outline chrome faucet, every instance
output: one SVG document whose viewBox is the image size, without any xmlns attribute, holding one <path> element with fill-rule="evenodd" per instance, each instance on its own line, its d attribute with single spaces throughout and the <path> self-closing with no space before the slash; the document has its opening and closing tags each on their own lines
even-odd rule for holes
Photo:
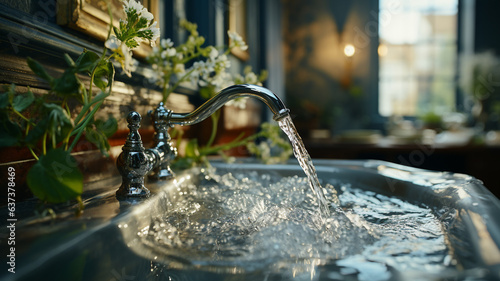
<svg viewBox="0 0 500 281">
<path fill-rule="evenodd" d="M 175 113 L 165 108 L 162 103 L 153 111 L 148 112 L 152 119 L 155 130 L 155 147 L 148 149 L 144 149 L 138 129 L 140 125 L 141 117 L 139 113 L 135 112 L 130 112 L 127 118 L 128 124 L 130 131 L 122 150 L 117 160 L 117 167 L 122 177 L 122 184 L 117 192 L 117 196 L 121 197 L 125 196 L 134 197 L 145 197 L 149 196 L 150 192 L 144 185 L 144 178 L 149 172 L 153 171 L 152 177 L 155 179 L 165 179 L 173 177 L 174 175 L 170 168 L 170 162 L 177 156 L 177 150 L 173 147 L 170 136 L 167 131 L 170 126 L 177 125 L 190 125 L 198 123 L 202 121 L 211 115 L 229 101 L 236 98 L 243 97 L 252 97 L 260 100 L 268 106 L 274 115 L 273 119 L 278 121 L 289 115 L 289 111 L 285 106 L 279 97 L 266 88 L 255 85 L 243 84 L 245 85 L 234 85 L 223 90 L 190 113 Z"/>
</svg>

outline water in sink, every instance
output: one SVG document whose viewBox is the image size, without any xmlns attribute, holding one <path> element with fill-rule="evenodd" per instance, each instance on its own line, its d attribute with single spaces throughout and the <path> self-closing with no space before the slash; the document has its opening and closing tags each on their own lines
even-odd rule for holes
<svg viewBox="0 0 500 281">
<path fill-rule="evenodd" d="M 318 214 L 319 198 L 311 194 L 307 178 L 295 176 L 289 177 L 253 172 L 230 172 L 219 171 L 208 176 L 204 173 L 200 173 L 201 181 L 188 181 L 181 183 L 161 201 L 167 211 L 154 217 L 150 225 L 138 233 L 143 253 L 148 252 L 152 260 L 174 267 L 190 267 L 239 272 L 266 271 L 295 276 L 304 275 L 306 280 L 313 278 L 316 266 L 327 263 L 333 263 L 341 269 L 335 273 L 347 276 L 352 275 L 361 280 L 384 280 L 394 277 L 394 271 L 419 273 L 423 270 L 429 274 L 439 274 L 450 268 L 451 261 L 439 221 L 428 208 L 411 204 L 401 200 L 362 190 L 346 184 L 335 188 L 330 184 L 324 182 L 322 192 L 329 205 L 330 217 L 324 217 Z"/>
<path fill-rule="evenodd" d="M 394 269 L 398 272 L 418 272 L 423 269 L 429 274 L 439 274 L 447 270 L 452 263 L 439 220 L 433 214 L 430 209 L 345 185 L 335 188 L 327 182 L 322 188 L 313 164 L 290 118 L 286 117 L 279 122 L 280 126 L 290 139 L 297 159 L 307 177 L 285 177 L 254 172 L 200 173 L 201 180 L 187 181 L 179 184 L 174 191 L 165 195 L 161 203 L 166 211 L 154 217 L 150 225 L 139 232 L 140 246 L 139 252 L 149 253 L 151 259 L 171 267 L 185 268 L 189 267 L 222 270 L 229 272 L 276 272 L 293 277 L 301 276 L 313 280 L 317 265 L 334 263 L 339 269 L 329 273 L 328 279 L 341 279 L 345 276 L 353 276 L 360 280 L 383 280 L 394 278 Z"/>
</svg>

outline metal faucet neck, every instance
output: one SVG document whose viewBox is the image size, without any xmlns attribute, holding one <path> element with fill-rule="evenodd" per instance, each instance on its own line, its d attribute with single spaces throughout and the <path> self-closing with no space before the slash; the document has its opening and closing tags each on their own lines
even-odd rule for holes
<svg viewBox="0 0 500 281">
<path fill-rule="evenodd" d="M 231 100 L 243 97 L 251 97 L 259 100 L 268 106 L 274 115 L 274 119 L 277 121 L 289 114 L 289 110 L 285 106 L 281 99 L 268 89 L 260 86 L 247 84 L 243 84 L 241 85 L 234 85 L 226 88 L 221 91 L 192 112 L 188 113 L 171 113 L 168 119 L 168 124 L 186 125 L 190 125 L 198 123 L 206 119 L 225 104 Z"/>
</svg>

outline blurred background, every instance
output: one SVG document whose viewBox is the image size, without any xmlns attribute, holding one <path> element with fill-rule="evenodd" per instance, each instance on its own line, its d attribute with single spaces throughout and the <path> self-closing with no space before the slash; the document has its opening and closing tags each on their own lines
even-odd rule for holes
<svg viewBox="0 0 500 281">
<path fill-rule="evenodd" d="M 496 14 L 500 9 L 500 0 L 354 0 L 350 1 L 330 0 L 310 0 L 254 1 L 234 0 L 226 3 L 225 11 L 242 10 L 240 25 L 228 26 L 243 33 L 250 47 L 249 60 L 240 62 L 269 70 L 269 79 L 265 85 L 281 96 L 290 109 L 294 121 L 312 157 L 340 159 L 378 159 L 421 168 L 470 174 L 482 180 L 492 191 L 500 188 L 497 176 L 500 172 L 500 61 L 498 57 L 500 50 L 500 37 L 496 28 L 500 23 L 500 19 Z M 187 1 L 185 8 L 188 14 L 193 4 Z"/>
<path fill-rule="evenodd" d="M 252 0 L 142 0 L 158 19 L 163 38 L 171 38 L 174 43 L 183 42 L 187 35 L 179 27 L 179 19 L 185 19 L 198 24 L 198 30 L 206 39 L 207 44 L 218 46 L 228 44 L 227 29 L 237 31 L 249 45 L 248 51 L 232 52 L 231 63 L 236 72 L 250 65 L 255 72 L 265 68 L 270 75 L 264 85 L 280 96 L 291 110 L 293 120 L 313 158 L 352 159 L 378 159 L 420 168 L 469 174 L 481 179 L 490 190 L 500 192 L 500 184 L 497 176 L 500 172 L 500 39 L 498 32 L 500 1 L 494 0 Z M 65 65 L 61 53 L 77 54 L 84 48 L 95 49 L 103 45 L 96 24 L 105 13 L 100 0 L 77 0 L 77 7 L 64 0 L 0 0 L 1 50 L 0 73 L 2 85 L 14 84 L 42 89 L 48 87 L 28 73 L 25 58 L 30 55 L 56 71 Z M 158 100 L 157 96 L 143 90 L 159 91 L 141 75 L 148 67 L 139 55 L 140 64 L 132 79 L 117 75 L 115 80 L 135 87 L 131 94 L 106 102 L 107 113 L 123 116 L 132 108 L 146 113 Z M 261 121 L 270 119 L 267 109 L 249 106 L 250 114 L 239 114 L 225 125 L 228 131 L 251 125 L 256 127 Z M 192 90 L 184 89 L 173 100 L 173 109 L 184 111 L 194 108 L 183 104 L 199 105 Z M 113 0 L 114 5 L 121 5 L 118 0 Z"/>
<path fill-rule="evenodd" d="M 263 55 L 261 67 L 269 68 L 271 79 L 267 85 L 282 96 L 290 109 L 295 123 L 312 157 L 340 159 L 378 159 L 421 168 L 470 174 L 482 180 L 493 191 L 499 190 L 500 156 L 500 37 L 496 28 L 500 23 L 500 19 L 496 14 L 500 9 L 500 0 L 363 0 L 343 1 L 321 0 L 285 0 L 261 4 L 273 8 L 275 12 L 269 15 L 269 7 L 260 7 L 267 20 L 259 32 L 269 37 L 270 31 L 282 40 L 268 39 Z M 281 69 L 276 57 L 283 58 Z M 247 16 L 252 19 L 255 15 L 248 11 Z"/>
</svg>

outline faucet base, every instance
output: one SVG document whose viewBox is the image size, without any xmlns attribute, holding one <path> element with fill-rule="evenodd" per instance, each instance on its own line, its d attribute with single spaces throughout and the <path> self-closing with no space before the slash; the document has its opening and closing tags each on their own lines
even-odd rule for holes
<svg viewBox="0 0 500 281">
<path fill-rule="evenodd" d="M 141 198 L 150 196 L 150 192 L 143 184 L 133 185 L 135 184 L 127 185 L 122 184 L 118 190 L 117 189 L 116 196 L 119 197 L 141 197 Z"/>
<path fill-rule="evenodd" d="M 163 166 L 158 169 L 155 169 L 152 174 L 148 176 L 149 179 L 155 181 L 166 180 L 174 177 L 175 175 L 168 165 L 161 165 Z"/>
</svg>

